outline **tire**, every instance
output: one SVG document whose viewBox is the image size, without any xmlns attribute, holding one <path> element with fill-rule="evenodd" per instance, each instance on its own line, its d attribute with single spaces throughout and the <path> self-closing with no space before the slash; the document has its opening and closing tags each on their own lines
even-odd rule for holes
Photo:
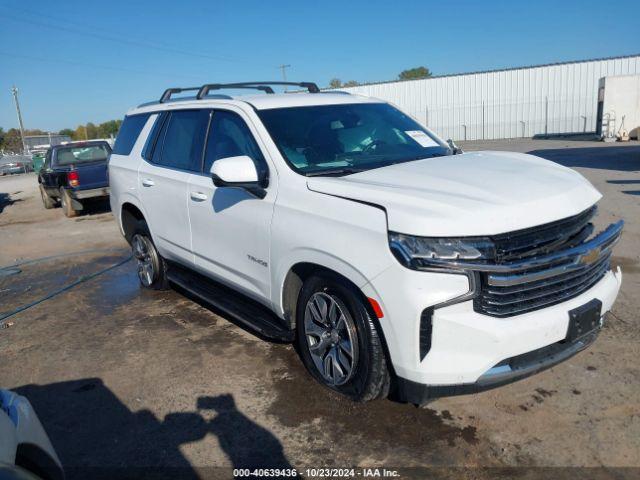
<svg viewBox="0 0 640 480">
<path fill-rule="evenodd" d="M 78 216 L 78 211 L 73 208 L 72 199 L 67 189 L 61 188 L 60 191 L 60 198 L 61 206 L 66 217 L 72 218 Z"/>
<path fill-rule="evenodd" d="M 151 235 L 145 222 L 141 220 L 137 223 L 131 238 L 131 244 L 133 256 L 137 263 L 137 271 L 140 284 L 145 288 L 153 290 L 165 290 L 169 289 L 169 283 L 167 273 L 167 266 L 166 262 L 159 253 L 151 237 Z"/>
<path fill-rule="evenodd" d="M 323 385 L 356 401 L 362 402 L 387 397 L 389 391 L 391 378 L 381 337 L 369 307 L 362 295 L 357 288 L 337 275 L 327 274 L 319 274 L 308 278 L 304 283 L 298 298 L 296 317 L 297 321 L 296 333 L 299 351 L 306 368 L 315 379 Z M 321 307 L 324 301 L 326 308 Z"/>
<path fill-rule="evenodd" d="M 44 208 L 47 209 L 51 209 L 55 207 L 56 206 L 56 202 L 46 193 L 46 191 L 42 185 L 40 183 L 39 188 Z"/>
</svg>

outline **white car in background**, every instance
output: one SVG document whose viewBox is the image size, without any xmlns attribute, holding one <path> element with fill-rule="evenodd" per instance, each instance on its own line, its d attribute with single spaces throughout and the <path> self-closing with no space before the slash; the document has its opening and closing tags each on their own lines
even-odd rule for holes
<svg viewBox="0 0 640 480">
<path fill-rule="evenodd" d="M 112 210 L 137 259 L 139 279 L 144 287 L 159 289 L 174 283 L 269 337 L 297 342 L 306 368 L 321 383 L 360 402 L 386 396 L 391 392 L 399 399 L 419 404 L 433 397 L 474 392 L 511 382 L 560 362 L 593 342 L 620 289 L 621 273 L 610 269 L 612 248 L 623 230 L 621 221 L 596 234 L 592 223 L 600 193 L 577 172 L 531 155 L 500 152 L 462 153 L 397 108 L 378 99 L 320 91 L 314 83 L 299 83 L 308 93 L 274 94 L 271 85 L 283 82 L 253 82 L 238 84 L 211 84 L 195 89 L 168 89 L 158 101 L 129 110 L 117 138 L 109 165 Z M 267 94 L 234 97 L 217 93 L 223 89 L 254 88 Z M 172 100 L 172 94 L 198 89 L 196 96 Z"/>
<path fill-rule="evenodd" d="M 57 480 L 64 479 L 64 473 L 59 459 L 47 435 L 29 401 L 25 398 L 13 392 L 0 389 L 0 479 L 23 480 L 36 479 Z"/>
</svg>

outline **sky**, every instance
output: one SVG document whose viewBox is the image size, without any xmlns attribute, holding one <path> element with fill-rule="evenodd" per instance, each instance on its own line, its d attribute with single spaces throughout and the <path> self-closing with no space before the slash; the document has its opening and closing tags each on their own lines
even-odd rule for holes
<svg viewBox="0 0 640 480">
<path fill-rule="evenodd" d="M 278 65 L 290 64 L 286 71 L 289 81 L 313 81 L 325 87 L 332 78 L 370 82 L 396 79 L 401 70 L 423 65 L 439 75 L 640 53 L 639 3 L 620 0 L 611 5 L 597 1 L 438 1 L 295 1 L 163 1 L 60 1 L 0 0 L 0 126 L 6 130 L 18 124 L 10 88 L 17 85 L 25 127 L 54 131 L 90 122 L 98 123 L 123 117 L 128 109 L 143 102 L 158 99 L 165 88 L 219 82 L 283 79 Z"/>
</svg>

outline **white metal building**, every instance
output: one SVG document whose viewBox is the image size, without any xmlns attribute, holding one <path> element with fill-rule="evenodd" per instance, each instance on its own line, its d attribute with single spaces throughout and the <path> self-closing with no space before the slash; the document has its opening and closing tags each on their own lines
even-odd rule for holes
<svg viewBox="0 0 640 480">
<path fill-rule="evenodd" d="M 29 150 L 40 149 L 45 149 L 51 146 L 58 145 L 67 142 L 71 141 L 71 138 L 67 135 L 49 133 L 45 135 L 37 135 L 25 136 L 24 140 L 25 144 Z"/>
<path fill-rule="evenodd" d="M 367 84 L 340 90 L 376 97 L 392 102 L 431 128 L 442 137 L 465 140 L 514 138 L 550 134 L 597 132 L 597 110 L 599 81 L 602 77 L 635 74 L 640 74 L 640 55 L 630 56 L 581 61 L 435 77 L 428 79 Z"/>
</svg>

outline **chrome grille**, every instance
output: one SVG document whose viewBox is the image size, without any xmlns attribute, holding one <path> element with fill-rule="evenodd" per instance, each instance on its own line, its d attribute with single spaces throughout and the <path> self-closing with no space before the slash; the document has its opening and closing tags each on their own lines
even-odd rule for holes
<svg viewBox="0 0 640 480">
<path fill-rule="evenodd" d="M 529 282 L 525 280 L 521 284 L 505 287 L 492 285 L 486 280 L 482 282 L 481 294 L 475 300 L 476 309 L 486 314 L 497 316 L 508 316 L 520 314 L 559 303 L 578 295 L 595 285 L 606 273 L 610 268 L 610 254 L 605 256 L 595 264 L 547 279 Z M 499 276 L 485 275 L 485 277 L 499 278 Z"/>
<path fill-rule="evenodd" d="M 598 207 L 594 206 L 577 215 L 544 225 L 492 237 L 496 250 L 496 262 L 500 263 L 508 260 L 525 258 L 552 252 L 579 244 L 590 236 L 593 232 L 592 220 Z"/>
<path fill-rule="evenodd" d="M 579 295 L 600 281 L 611 267 L 611 249 L 621 234 L 623 221 L 614 224 L 590 240 L 585 240 L 584 235 L 589 236 L 593 229 L 590 221 L 594 213 L 592 209 L 571 219 L 540 227 L 544 234 L 533 230 L 529 238 L 521 232 L 507 236 L 502 239 L 502 259 L 509 259 L 489 265 L 476 265 L 479 277 L 479 290 L 474 301 L 474 309 L 481 313 L 498 317 L 518 315 L 562 302 Z M 510 240 L 512 248 L 504 248 Z M 535 254 L 530 254 L 530 250 L 535 250 Z"/>
</svg>

